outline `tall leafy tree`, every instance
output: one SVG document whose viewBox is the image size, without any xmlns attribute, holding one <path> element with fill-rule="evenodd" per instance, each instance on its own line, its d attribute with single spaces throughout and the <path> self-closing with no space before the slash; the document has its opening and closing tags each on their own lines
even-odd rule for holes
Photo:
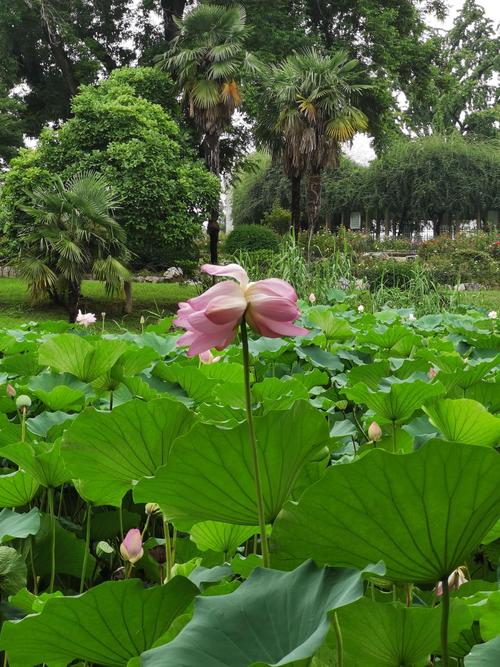
<svg viewBox="0 0 500 667">
<path fill-rule="evenodd" d="M 29 215 L 32 222 L 26 226 L 21 239 L 18 266 L 20 274 L 28 283 L 33 299 L 38 300 L 46 294 L 57 300 L 65 298 L 71 321 L 75 321 L 78 310 L 81 284 L 86 274 L 92 274 L 104 283 L 109 294 L 118 294 L 123 290 L 123 286 L 129 275 L 126 265 L 130 255 L 125 242 L 125 233 L 112 214 L 118 203 L 116 195 L 102 176 L 89 172 L 77 174 L 65 184 L 60 178 L 55 178 L 53 187 L 33 191 L 30 205 L 23 206 L 24 211 Z"/>
<path fill-rule="evenodd" d="M 367 128 L 367 117 L 355 104 L 362 91 L 369 87 L 363 80 L 359 64 L 356 60 L 350 60 L 344 50 L 325 55 L 311 48 L 302 53 L 292 55 L 273 69 L 271 77 L 273 92 L 280 109 L 276 127 L 281 136 L 287 161 L 292 167 L 308 175 L 307 192 L 307 216 L 310 235 L 314 232 L 318 220 L 321 198 L 321 177 L 325 168 L 338 165 L 340 154 L 340 144 L 351 139 L 357 132 Z"/>
<path fill-rule="evenodd" d="M 183 93 L 186 111 L 193 120 L 202 137 L 202 146 L 208 168 L 219 178 L 220 172 L 220 142 L 222 134 L 229 128 L 234 113 L 241 103 L 240 79 L 243 70 L 256 70 L 257 64 L 245 48 L 245 42 L 248 36 L 245 11 L 240 5 L 227 8 L 218 5 L 202 4 L 190 11 L 182 20 L 178 20 L 179 34 L 173 41 L 170 49 L 159 62 L 172 73 Z M 208 232 L 210 240 L 210 254 L 212 263 L 218 262 L 219 210 L 218 204 L 211 212 L 208 224 Z"/>
<path fill-rule="evenodd" d="M 493 23 L 485 14 L 484 9 L 473 0 L 466 0 L 455 19 L 452 29 L 447 32 L 435 31 L 429 41 L 431 66 L 430 75 L 423 86 L 416 87 L 409 95 L 409 107 L 403 118 L 411 129 L 422 136 L 433 132 L 446 133 L 451 131 L 482 138 L 495 136 L 500 115 L 500 95 L 496 79 L 500 71 L 500 37 L 495 30 Z"/>
</svg>

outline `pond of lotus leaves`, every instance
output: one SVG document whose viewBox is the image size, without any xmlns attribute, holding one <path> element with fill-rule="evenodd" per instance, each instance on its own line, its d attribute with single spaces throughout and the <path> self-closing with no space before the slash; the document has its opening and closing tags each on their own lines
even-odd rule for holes
<svg viewBox="0 0 500 667">
<path fill-rule="evenodd" d="M 496 320 L 480 312 L 412 317 L 409 311 L 360 312 L 343 305 L 304 307 L 300 322 L 309 332 L 297 338 L 268 338 L 249 333 L 248 347 L 252 413 L 266 536 L 262 536 L 248 426 L 241 339 L 221 351 L 188 358 L 170 318 L 145 328 L 143 333 L 102 334 L 99 323 L 85 328 L 54 321 L 0 332 L 0 586 L 3 624 L 0 640 L 5 665 L 16 667 L 80 665 L 138 667 L 247 667 L 261 665 L 390 667 L 435 665 L 500 666 L 500 594 L 498 576 L 500 549 L 500 389 L 500 337 Z M 263 547 L 269 545 L 270 568 L 263 568 Z"/>
</svg>

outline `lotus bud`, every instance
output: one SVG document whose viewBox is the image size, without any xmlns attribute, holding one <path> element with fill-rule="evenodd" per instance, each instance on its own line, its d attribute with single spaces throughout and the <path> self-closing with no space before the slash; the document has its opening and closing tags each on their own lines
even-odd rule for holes
<svg viewBox="0 0 500 667">
<path fill-rule="evenodd" d="M 26 411 L 29 407 L 31 407 L 32 402 L 30 397 L 26 395 L 22 395 L 18 396 L 16 400 L 16 407 L 20 410 Z"/>
<path fill-rule="evenodd" d="M 468 581 L 466 574 L 466 570 L 464 566 L 460 566 L 449 575 L 448 580 L 448 586 L 450 591 L 458 589 L 461 586 Z M 443 590 L 442 581 L 440 581 L 435 588 L 435 592 L 437 596 L 443 596 Z"/>
<path fill-rule="evenodd" d="M 13 398 L 15 397 L 17 392 L 16 391 L 14 387 L 9 383 L 6 387 L 6 392 L 9 397 Z"/>
<path fill-rule="evenodd" d="M 145 324 L 145 319 L 144 315 L 141 315 L 140 320 L 140 324 L 143 325 Z"/>
<path fill-rule="evenodd" d="M 308 299 L 311 304 L 315 304 L 317 299 L 316 298 L 315 294 L 311 292 L 308 298 Z"/>
<path fill-rule="evenodd" d="M 145 506 L 145 510 L 147 515 L 152 515 L 160 511 L 160 507 L 158 504 L 154 503 L 147 503 Z"/>
<path fill-rule="evenodd" d="M 431 367 L 428 372 L 428 376 L 430 380 L 432 380 L 436 377 L 438 372 L 432 367 Z"/>
<path fill-rule="evenodd" d="M 139 529 L 134 528 L 129 530 L 120 546 L 120 552 L 123 559 L 124 560 L 134 564 L 142 558 L 144 553 L 143 548 L 141 532 Z"/>
<path fill-rule="evenodd" d="M 101 318 L 104 320 L 106 317 L 106 312 L 102 311 L 104 312 L 101 312 Z"/>
<path fill-rule="evenodd" d="M 491 319 L 497 319 L 497 311 L 490 311 L 488 314 L 488 318 Z"/>
<path fill-rule="evenodd" d="M 364 311 L 364 307 L 361 303 L 360 305 L 358 305 L 357 309 L 359 313 L 363 313 Z"/>
<path fill-rule="evenodd" d="M 368 429 L 368 436 L 370 440 L 370 441 L 375 442 L 379 441 L 382 437 L 382 431 L 380 427 L 377 422 L 373 421 L 370 425 Z"/>
</svg>

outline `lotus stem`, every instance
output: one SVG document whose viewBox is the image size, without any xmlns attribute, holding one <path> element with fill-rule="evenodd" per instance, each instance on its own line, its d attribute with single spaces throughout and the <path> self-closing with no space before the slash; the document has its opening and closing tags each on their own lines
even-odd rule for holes
<svg viewBox="0 0 500 667">
<path fill-rule="evenodd" d="M 449 611 L 450 606 L 449 589 L 448 577 L 446 575 L 442 580 L 442 599 L 441 604 L 442 608 L 441 619 L 441 664 L 445 667 L 449 667 L 449 658 L 448 635 Z"/>
<path fill-rule="evenodd" d="M 92 511 L 92 507 L 91 503 L 87 503 L 86 524 L 86 532 L 85 547 L 80 583 L 80 587 L 79 592 L 83 593 L 85 582 L 87 565 L 88 561 L 88 555 L 90 547 L 91 523 Z"/>
<path fill-rule="evenodd" d="M 165 542 L 166 568 L 166 574 L 165 579 L 163 583 L 168 583 L 171 578 L 171 574 L 173 565 L 172 560 L 172 549 L 169 524 L 168 520 L 164 514 L 163 518 L 163 522 Z"/>
<path fill-rule="evenodd" d="M 267 568 L 270 566 L 268 545 L 267 540 L 265 515 L 257 445 L 255 435 L 252 410 L 252 405 L 250 381 L 250 371 L 248 341 L 247 329 L 245 320 L 243 319 L 241 325 L 241 335 L 243 355 L 245 397 L 249 438 L 252 454 L 254 473 L 254 480 L 256 493 L 257 509 L 259 524 L 263 562 L 263 566 Z"/>
<path fill-rule="evenodd" d="M 396 453 L 396 429 L 395 422 L 393 419 L 392 424 L 392 452 L 395 453 Z"/>
<path fill-rule="evenodd" d="M 51 526 L 51 571 L 49 587 L 49 593 L 53 593 L 55 579 L 56 567 L 56 519 L 54 509 L 54 488 L 49 486 L 47 490 L 48 494 L 48 503 Z"/>
<path fill-rule="evenodd" d="M 337 612 L 335 611 L 332 617 L 332 622 L 336 637 L 337 645 L 337 667 L 343 667 L 344 662 L 343 649 L 343 641 L 340 624 L 338 618 Z"/>
</svg>

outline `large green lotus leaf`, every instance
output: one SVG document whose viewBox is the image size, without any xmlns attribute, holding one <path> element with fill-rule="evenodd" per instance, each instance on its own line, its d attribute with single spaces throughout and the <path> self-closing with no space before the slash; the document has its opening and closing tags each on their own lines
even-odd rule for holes
<svg viewBox="0 0 500 667">
<path fill-rule="evenodd" d="M 486 381 L 481 381 L 466 389 L 464 393 L 464 397 L 481 402 L 491 413 L 496 413 L 500 412 L 500 392 L 498 389 L 498 382 Z"/>
<path fill-rule="evenodd" d="M 145 348 L 134 349 L 130 349 L 123 353 L 113 368 L 113 377 L 124 378 L 136 375 L 145 369 L 151 366 L 154 361 L 158 360 L 160 355 L 151 347 L 143 347 Z"/>
<path fill-rule="evenodd" d="M 40 518 L 38 508 L 33 507 L 29 512 L 23 513 L 18 513 L 6 508 L 0 512 L 0 543 L 4 543 L 19 538 L 23 539 L 30 535 L 35 535 L 38 531 L 40 527 Z"/>
<path fill-rule="evenodd" d="M 311 557 L 323 564 L 359 567 L 378 558 L 385 562 L 389 579 L 405 582 L 437 582 L 466 560 L 500 516 L 500 458 L 494 450 L 434 440 L 411 454 L 397 455 L 376 449 L 354 463 L 331 466 L 321 480 L 305 491 L 297 504 L 288 503 L 274 525 L 272 536 L 276 562 L 290 569 L 303 559 Z"/>
<path fill-rule="evenodd" d="M 459 442 L 472 445 L 494 446 L 500 441 L 500 419 L 490 414 L 482 404 L 470 399 L 443 399 L 423 408 L 429 417 L 431 422 L 448 441 Z"/>
<path fill-rule="evenodd" d="M 439 372 L 439 379 L 444 385 L 449 393 L 457 389 L 461 390 L 463 396 L 463 391 L 484 379 L 500 362 L 500 355 L 496 355 L 494 358 L 487 361 L 478 361 L 480 362 L 469 361 L 464 368 L 463 360 L 460 367 L 450 372 Z M 436 362 L 439 364 L 439 357 Z"/>
<path fill-rule="evenodd" d="M 172 363 L 168 364 L 161 362 L 154 367 L 153 376 L 170 383 L 177 384 L 192 398 L 198 403 L 205 402 L 212 402 L 214 389 L 223 380 L 215 378 L 209 378 L 200 369 L 190 366 L 183 366 Z"/>
<path fill-rule="evenodd" d="M 46 372 L 32 378 L 29 384 L 29 388 L 37 398 L 38 398 L 46 405 L 49 410 L 56 411 L 78 410 L 84 401 L 86 396 L 92 392 L 91 386 L 82 382 L 68 373 L 61 374 Z"/>
<path fill-rule="evenodd" d="M 383 378 L 392 375 L 392 371 L 388 361 L 381 361 L 379 362 L 359 365 L 352 368 L 347 373 L 348 382 L 351 387 L 361 382 L 373 390 L 377 389 Z"/>
<path fill-rule="evenodd" d="M 61 334 L 46 341 L 39 347 L 39 360 L 40 364 L 48 366 L 53 370 L 70 373 L 83 382 L 91 382 L 108 373 L 128 347 L 126 341 L 110 340 L 99 340 L 91 344 L 78 335 L 72 334 Z"/>
<path fill-rule="evenodd" d="M 6 546 L 0 546 L 0 595 L 5 596 L 16 594 L 19 590 L 26 586 L 27 570 L 23 557 L 13 548 Z"/>
<path fill-rule="evenodd" d="M 309 394 L 305 386 L 295 378 L 282 379 L 274 378 L 267 378 L 261 382 L 254 384 L 252 388 L 252 394 L 254 401 L 261 403 L 265 412 L 272 410 L 287 410 L 298 399 L 308 400 Z"/>
<path fill-rule="evenodd" d="M 177 341 L 180 336 L 178 335 L 161 336 L 151 331 L 140 334 L 135 334 L 131 332 L 126 332 L 122 334 L 107 334 L 103 337 L 107 340 L 118 341 L 127 341 L 134 344 L 140 348 L 149 347 L 156 351 L 161 357 L 165 357 L 177 349 Z"/>
<path fill-rule="evenodd" d="M 231 554 L 235 552 L 236 548 L 248 539 L 259 532 L 259 527 L 244 526 L 212 521 L 196 523 L 190 530 L 191 538 L 198 548 L 202 551 L 211 550 L 217 552 L 227 553 Z"/>
<path fill-rule="evenodd" d="M 310 311 L 307 315 L 307 320 L 316 327 L 322 331 L 328 339 L 337 340 L 343 340 L 354 337 L 355 332 L 344 318 L 339 317 L 335 317 L 334 313 L 330 310 L 324 309 L 325 310 L 316 309 Z"/>
<path fill-rule="evenodd" d="M 361 343 L 367 343 L 387 351 L 391 351 L 399 345 L 401 348 L 401 343 L 404 339 L 405 344 L 404 347 L 411 349 L 414 345 L 418 347 L 421 343 L 421 338 L 406 327 L 396 324 L 389 327 L 383 325 L 373 328 L 368 331 L 357 336 L 357 341 Z"/>
<path fill-rule="evenodd" d="M 499 636 L 483 644 L 480 644 L 473 647 L 469 655 L 465 657 L 464 663 L 465 667 L 497 667 L 500 663 L 500 636 Z"/>
<path fill-rule="evenodd" d="M 145 588 L 142 582 L 136 579 L 104 583 L 79 596 L 48 599 L 41 613 L 27 616 L 19 622 L 5 622 L 0 637 L 0 645 L 8 654 L 10 667 L 22 667 L 44 663 L 52 664 L 57 663 L 67 664 L 76 659 L 105 666 L 125 667 L 130 659 L 147 650 L 168 628 L 174 619 L 186 609 L 198 591 L 195 585 L 183 577 L 175 577 L 167 585 Z"/>
<path fill-rule="evenodd" d="M 332 371 L 343 371 L 344 365 L 338 356 L 319 347 L 314 345 L 307 346 L 296 346 L 296 352 L 298 357 L 306 360 L 315 367 Z"/>
<path fill-rule="evenodd" d="M 26 425 L 29 431 L 35 435 L 44 438 L 49 438 L 56 437 L 62 433 L 64 424 L 76 418 L 76 414 L 72 414 L 60 411 L 54 412 L 44 411 L 35 417 L 27 419 Z"/>
<path fill-rule="evenodd" d="M 239 384 L 243 384 L 243 367 L 241 364 L 233 363 L 214 363 L 210 364 L 200 364 L 199 371 L 209 378 L 218 380 L 222 382 L 227 382 Z"/>
<path fill-rule="evenodd" d="M 137 502 L 158 502 L 171 520 L 191 520 L 195 522 L 211 520 L 234 524 L 255 526 L 258 522 L 256 507 L 252 457 L 246 422 L 231 429 L 223 429 L 213 425 L 201 423 L 195 426 L 189 434 L 176 442 L 166 465 L 159 469 L 154 478 L 140 480 L 134 490 L 134 497 Z M 273 412 L 254 420 L 258 446 L 266 520 L 272 523 L 288 497 L 304 465 L 318 457 L 328 439 L 327 422 L 319 412 L 303 401 L 298 401 L 287 411 Z"/>
<path fill-rule="evenodd" d="M 346 388 L 342 390 L 349 399 L 357 404 L 365 404 L 378 416 L 390 421 L 401 422 L 409 420 L 415 411 L 425 403 L 443 394 L 443 387 L 438 384 L 430 384 L 420 380 L 407 380 L 380 386 L 374 392 L 365 383 L 359 383 L 351 388 Z"/>
<path fill-rule="evenodd" d="M 483 590 L 471 595 L 467 596 L 463 599 L 469 606 L 475 620 L 480 621 L 480 629 L 481 635 L 484 641 L 492 639 L 500 634 L 500 590 L 487 591 Z"/>
<path fill-rule="evenodd" d="M 260 568 L 254 570 L 249 579 L 230 595 L 196 598 L 193 619 L 172 642 L 147 652 L 142 656 L 141 667 L 163 667 L 168 664 L 177 667 L 235 667 L 291 665 L 311 657 L 321 644 L 329 628 L 328 612 L 349 604 L 363 596 L 363 572 L 352 569 L 319 569 L 309 561 L 292 572 L 286 573 Z"/>
<path fill-rule="evenodd" d="M 21 425 L 18 423 L 11 422 L 8 417 L 4 414 L 0 414 L 0 446 L 11 444 L 20 440 L 21 438 Z M 31 438 L 29 432 L 27 435 L 27 439 Z"/>
<path fill-rule="evenodd" d="M 62 459 L 60 441 L 53 443 L 39 443 L 34 445 L 27 443 L 16 443 L 0 449 L 0 455 L 14 462 L 21 468 L 27 472 L 41 485 L 48 487 L 56 487 L 71 479 L 71 475 L 66 468 Z"/>
<path fill-rule="evenodd" d="M 166 398 L 160 398 L 146 403 L 139 401 L 130 401 L 116 408 L 111 412 L 101 412 L 91 409 L 82 412 L 64 434 L 62 452 L 68 468 L 75 477 L 88 483 L 87 492 L 95 503 L 119 505 L 122 497 L 135 481 L 142 477 L 154 475 L 159 467 L 166 463 L 174 440 L 188 431 L 194 422 L 194 415 L 179 402 Z"/>
<path fill-rule="evenodd" d="M 18 470 L 8 474 L 0 475 L 0 507 L 20 507 L 25 505 L 30 502 L 38 490 L 39 484 L 35 479 L 23 470 Z"/>
<path fill-rule="evenodd" d="M 441 611 L 440 607 L 429 608 L 423 607 L 406 607 L 399 603 L 382 603 L 363 598 L 353 604 L 338 610 L 338 617 L 342 634 L 346 664 L 367 667 L 399 667 L 403 665 L 427 665 L 428 658 L 431 653 L 439 652 Z M 461 631 L 469 628 L 472 620 L 465 606 L 456 607 L 452 606 L 449 625 L 449 641 L 456 641 Z"/>
<path fill-rule="evenodd" d="M 5 357 L 2 361 L 1 366 L 2 370 L 8 373 L 10 377 L 17 376 L 26 377 L 37 374 L 41 367 L 38 362 L 38 354 L 34 351 L 30 352 L 20 353 Z"/>
<path fill-rule="evenodd" d="M 56 521 L 56 569 L 58 574 L 66 574 L 79 579 L 81 575 L 85 551 L 85 541 L 77 538 L 75 534 L 63 528 L 59 521 Z M 52 537 L 50 517 L 43 513 L 40 517 L 40 528 L 34 538 L 34 555 L 35 569 L 38 576 L 48 576 L 51 572 L 51 541 Z M 86 574 L 89 578 L 94 571 L 95 559 L 92 555 L 88 554 L 86 570 Z"/>
</svg>

